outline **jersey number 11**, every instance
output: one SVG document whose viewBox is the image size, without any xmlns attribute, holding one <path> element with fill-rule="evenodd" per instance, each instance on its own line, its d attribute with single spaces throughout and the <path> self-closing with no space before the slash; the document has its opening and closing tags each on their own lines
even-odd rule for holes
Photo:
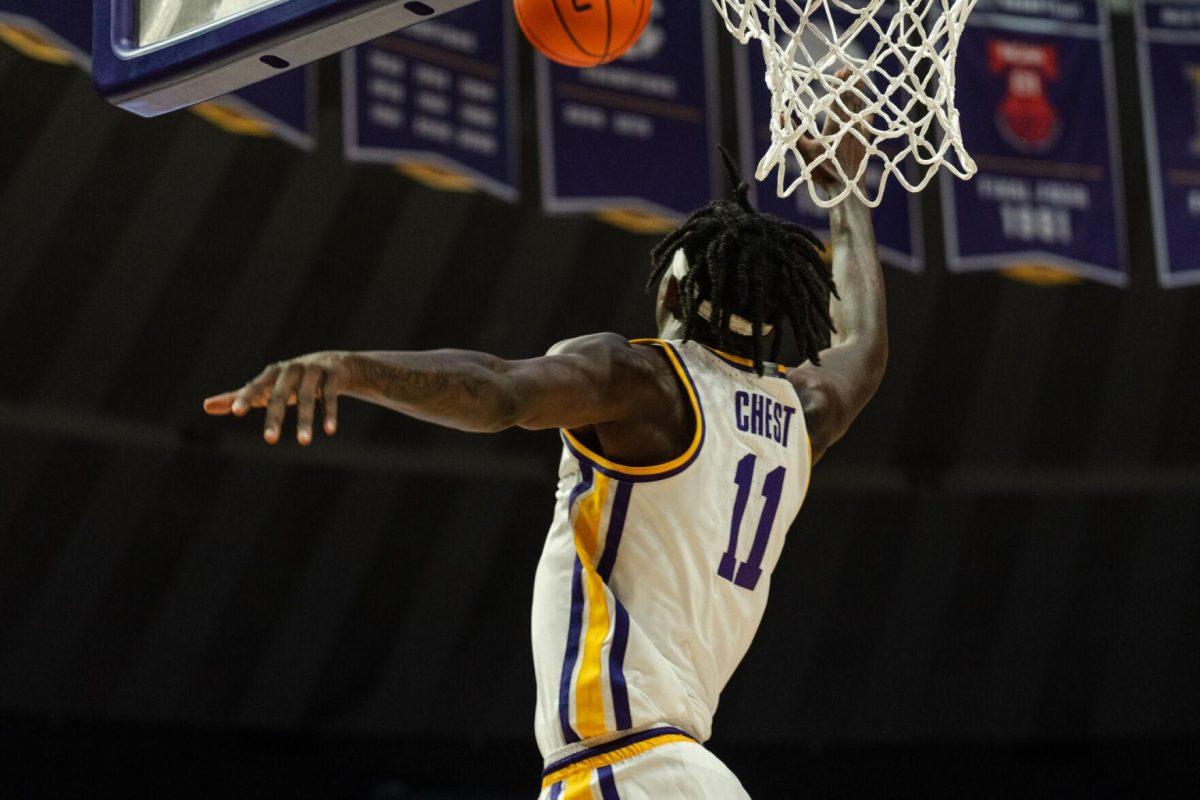
<svg viewBox="0 0 1200 800">
<path fill-rule="evenodd" d="M 737 559 L 737 550 L 739 535 L 755 472 L 756 458 L 755 454 L 748 454 L 739 461 L 734 481 L 738 489 L 733 512 L 727 551 L 723 554 L 718 570 L 719 576 L 751 591 L 755 589 L 762 573 L 761 565 L 780 501 L 786 469 L 783 465 L 766 474 L 761 494 L 765 502 L 748 559 L 740 564 Z"/>
</svg>

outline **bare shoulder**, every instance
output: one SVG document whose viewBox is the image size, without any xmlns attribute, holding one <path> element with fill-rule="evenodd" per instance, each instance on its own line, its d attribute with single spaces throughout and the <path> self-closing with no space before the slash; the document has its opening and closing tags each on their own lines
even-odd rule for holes
<svg viewBox="0 0 1200 800">
<path fill-rule="evenodd" d="M 547 351 L 547 355 L 603 355 L 613 352 L 618 352 L 634 349 L 628 340 L 618 334 L 609 331 L 584 335 L 561 341 L 555 344 Z"/>
<path fill-rule="evenodd" d="M 684 399 L 675 370 L 663 348 L 630 341 L 616 333 L 597 333 L 566 340 L 553 346 L 547 353 L 547 360 L 562 359 L 571 364 L 567 369 L 584 371 L 590 375 L 591 396 L 604 396 L 612 407 L 621 409 L 603 421 L 571 428 L 572 433 L 587 444 L 617 463 L 638 466 L 653 465 L 668 461 L 684 450 L 691 439 L 695 424 L 691 416 L 691 408 Z"/>
<path fill-rule="evenodd" d="M 852 343 L 824 352 L 820 366 L 807 363 L 790 371 L 788 377 L 800 399 L 809 428 L 814 452 L 818 456 L 843 436 L 879 388 L 884 373 L 881 359 L 862 356 L 859 345 Z"/>
<path fill-rule="evenodd" d="M 670 375 L 670 366 L 656 348 L 637 345 L 620 335 L 612 332 L 601 332 L 577 337 L 559 342 L 548 350 L 547 355 L 579 355 L 593 360 L 599 365 L 605 365 L 616 371 L 623 372 L 632 378 L 646 378 Z"/>
<path fill-rule="evenodd" d="M 806 363 L 789 371 L 787 378 L 794 388 L 800 401 L 813 452 L 814 459 L 819 459 L 840 436 L 848 425 L 843 423 L 841 396 L 836 387 L 836 382 L 829 380 L 832 376 L 829 370 Z"/>
<path fill-rule="evenodd" d="M 624 403 L 638 412 L 632 416 L 641 421 L 658 420 L 669 426 L 679 415 L 680 395 L 674 368 L 661 348 L 634 343 L 617 333 L 606 332 L 585 335 L 560 342 L 548 350 L 547 357 L 572 356 L 580 359 L 576 366 L 589 372 L 597 386 L 603 386 L 606 393 L 621 397 Z"/>
<path fill-rule="evenodd" d="M 796 391 L 806 418 L 819 414 L 828 401 L 826 388 L 823 384 L 821 377 L 811 365 L 807 363 L 801 366 L 790 369 L 786 377 Z"/>
</svg>

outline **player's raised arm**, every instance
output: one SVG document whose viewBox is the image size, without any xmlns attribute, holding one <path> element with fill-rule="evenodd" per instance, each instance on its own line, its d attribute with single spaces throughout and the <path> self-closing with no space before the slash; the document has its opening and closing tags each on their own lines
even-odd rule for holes
<svg viewBox="0 0 1200 800">
<path fill-rule="evenodd" d="M 832 270 L 839 296 L 831 302 L 830 312 L 836 328 L 831 347 L 820 354 L 820 366 L 805 364 L 789 373 L 803 404 L 813 446 L 814 458 L 818 458 L 843 435 L 877 390 L 882 380 L 888 356 L 888 345 L 885 289 L 869 208 L 852 194 L 830 211 Z M 845 135 L 838 147 L 838 158 L 846 174 L 854 174 L 865 155 L 863 144 L 851 135 Z M 835 180 L 832 171 L 822 171 L 816 179 L 832 184 Z M 847 93 L 847 103 L 855 103 L 858 99 Z M 838 75 L 844 79 L 849 75 L 843 71 Z"/>
<path fill-rule="evenodd" d="M 325 433 L 332 435 L 337 429 L 337 398 L 342 395 L 365 400 L 429 422 L 465 431 L 492 432 L 516 426 L 529 429 L 572 428 L 668 413 L 678 401 L 672 375 L 661 367 L 661 359 L 647 348 L 636 347 L 614 334 L 599 334 L 565 342 L 543 357 L 512 361 L 477 352 L 450 350 L 414 352 L 320 352 L 273 364 L 239 390 L 210 397 L 203 403 L 207 414 L 244 416 L 251 408 L 265 408 L 264 437 L 272 445 L 280 439 L 287 406 L 297 405 L 297 440 L 302 444 L 311 443 L 316 405 L 323 405 Z"/>
</svg>

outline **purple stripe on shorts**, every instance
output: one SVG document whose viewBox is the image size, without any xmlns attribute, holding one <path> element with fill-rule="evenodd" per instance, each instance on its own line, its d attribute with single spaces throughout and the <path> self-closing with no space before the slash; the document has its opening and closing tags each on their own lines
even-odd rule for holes
<svg viewBox="0 0 1200 800">
<path fill-rule="evenodd" d="M 560 726 L 566 743 L 574 743 L 580 741 L 580 737 L 571 726 L 570 715 L 570 698 L 571 680 L 579 648 L 579 638 L 582 621 L 583 593 L 581 573 L 582 565 L 577 555 L 574 562 L 571 592 L 571 600 L 570 621 L 562 672 L 560 680 L 559 703 Z"/>
<path fill-rule="evenodd" d="M 613 640 L 609 656 L 609 671 L 615 724 L 617 730 L 625 730 L 632 727 L 631 716 L 626 680 L 623 671 L 623 665 L 628 641 L 629 625 L 629 616 L 622 603 L 617 599 Z"/>
<path fill-rule="evenodd" d="M 598 780 L 603 800 L 620 800 L 615 783 L 612 766 L 604 766 L 597 769 Z"/>
<path fill-rule="evenodd" d="M 616 730 L 621 731 L 632 727 L 627 689 L 623 668 L 623 664 L 628 641 L 629 625 L 628 613 L 614 594 L 616 602 L 616 614 L 612 644 L 609 653 L 609 679 Z M 618 482 L 611 509 L 609 523 L 603 552 L 597 568 L 598 574 L 607 585 L 613 570 L 625 524 L 633 486 L 632 482 Z"/>
<path fill-rule="evenodd" d="M 592 487 L 594 474 L 591 465 L 585 462 L 580 462 L 580 471 L 581 477 L 580 482 L 573 487 L 569 497 L 568 508 L 568 516 L 573 511 L 576 503 L 581 495 Z"/>
<path fill-rule="evenodd" d="M 562 781 L 551 785 L 550 791 L 549 800 L 558 800 L 562 792 L 563 786 Z"/>
<path fill-rule="evenodd" d="M 579 640 L 582 621 L 583 604 L 582 565 L 577 555 L 574 560 L 571 590 L 571 603 L 568 634 L 560 682 L 559 697 L 559 709 L 560 725 L 565 742 L 569 744 L 580 741 L 580 737 L 571 726 L 570 715 L 570 698 L 571 680 L 579 650 Z M 581 463 L 581 481 L 572 489 L 568 507 L 569 516 L 580 496 L 592 486 L 594 473 L 588 465 Z"/>
<path fill-rule="evenodd" d="M 595 756 L 604 754 L 620 748 L 663 735 L 682 735 L 694 740 L 695 737 L 683 730 L 669 726 L 662 726 L 630 734 L 594 747 L 584 749 L 551 763 L 544 768 L 542 774 L 544 778 L 563 768 Z"/>
</svg>

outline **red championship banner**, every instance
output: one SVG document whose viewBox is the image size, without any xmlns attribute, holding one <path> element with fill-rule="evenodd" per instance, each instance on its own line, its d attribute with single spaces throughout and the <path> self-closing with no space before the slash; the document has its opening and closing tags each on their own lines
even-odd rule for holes
<svg viewBox="0 0 1200 800">
<path fill-rule="evenodd" d="M 1127 281 L 1124 210 L 1115 125 L 1116 104 L 1113 88 L 1107 9 L 1096 0 L 1057 0 L 1052 4 L 1031 3 L 1026 0 L 979 0 L 959 45 L 957 101 L 964 141 L 979 167 L 978 175 L 965 182 L 942 176 L 948 267 L 953 271 L 999 270 L 1035 282 L 1061 282 L 1086 278 L 1122 287 Z"/>
<path fill-rule="evenodd" d="M 995 120 L 998 129 L 1013 148 L 1022 152 L 1034 154 L 1044 152 L 1056 141 L 1062 130 L 1062 116 L 1045 94 L 1045 83 L 1060 80 L 1057 46 L 1049 44 L 1038 44 L 1003 38 L 987 38 L 988 70 L 1006 85 L 1006 91 L 997 106 Z"/>
</svg>

